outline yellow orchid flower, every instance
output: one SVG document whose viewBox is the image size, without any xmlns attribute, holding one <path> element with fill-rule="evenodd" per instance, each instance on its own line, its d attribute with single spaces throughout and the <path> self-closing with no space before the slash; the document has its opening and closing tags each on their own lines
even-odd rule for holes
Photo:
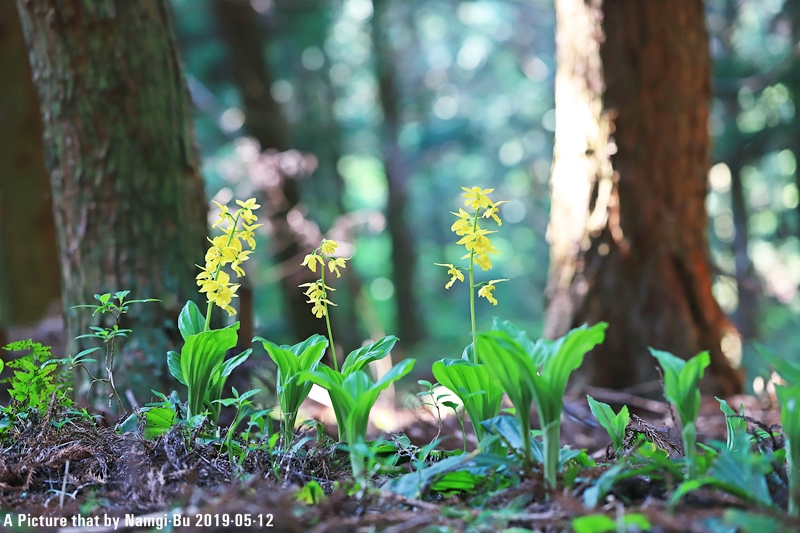
<svg viewBox="0 0 800 533">
<path fill-rule="evenodd" d="M 459 213 L 450 212 L 454 215 L 458 217 L 458 220 L 452 224 L 451 231 L 460 236 L 470 232 L 473 230 L 473 224 L 472 215 L 466 212 L 463 208 L 459 208 Z"/>
<path fill-rule="evenodd" d="M 245 210 L 251 211 L 260 208 L 260 205 L 256 203 L 256 198 L 251 198 L 243 202 L 243 201 L 239 200 L 235 202 Z"/>
<path fill-rule="evenodd" d="M 215 228 L 227 219 L 228 211 L 228 207 L 216 201 L 212 201 L 217 205 L 220 210 L 219 216 L 217 221 L 212 225 L 212 228 Z"/>
<path fill-rule="evenodd" d="M 479 187 L 473 187 L 471 188 L 461 187 L 466 192 L 461 195 L 466 198 L 465 202 L 465 206 L 467 206 L 474 210 L 490 207 L 491 200 L 486 196 L 494 191 L 494 188 L 482 189 Z"/>
<path fill-rule="evenodd" d="M 340 274 L 339 268 L 345 268 L 346 266 L 345 261 L 350 258 L 330 258 L 328 264 L 329 269 L 331 273 L 336 272 L 337 278 L 341 277 L 341 272 Z"/>
<path fill-rule="evenodd" d="M 502 221 L 498 215 L 498 206 L 505 203 L 508 203 L 508 201 L 499 201 L 497 202 L 490 202 L 490 204 L 485 210 L 482 216 L 486 218 L 492 217 L 498 225 L 498 226 L 502 226 Z"/>
<path fill-rule="evenodd" d="M 239 232 L 238 237 L 248 243 L 249 247 L 254 251 L 256 244 L 254 238 L 254 230 L 259 227 L 263 226 L 263 224 L 259 224 L 249 225 L 244 222 L 243 227 L 244 229 Z"/>
<path fill-rule="evenodd" d="M 489 302 L 496 306 L 498 302 L 493 295 L 493 291 L 496 289 L 495 284 L 498 283 L 508 281 L 508 279 L 499 279 L 495 280 L 491 280 L 479 289 L 478 296 L 486 298 Z"/>
<path fill-rule="evenodd" d="M 336 250 L 339 245 L 336 241 L 325 239 L 323 239 L 320 247 L 322 254 L 326 256 L 330 256 L 334 254 Z"/>
<path fill-rule="evenodd" d="M 318 262 L 324 269 L 324 259 L 320 256 L 315 253 L 317 252 L 313 252 L 310 254 L 306 255 L 300 266 L 307 266 L 312 272 L 316 272 L 316 266 Z"/>
<path fill-rule="evenodd" d="M 459 268 L 456 267 L 452 264 L 446 264 L 434 263 L 435 265 L 444 267 L 448 268 L 448 275 L 452 276 L 449 281 L 445 286 L 446 290 L 447 289 L 451 288 L 455 281 L 458 280 L 462 282 L 465 280 L 464 275 Z"/>
</svg>

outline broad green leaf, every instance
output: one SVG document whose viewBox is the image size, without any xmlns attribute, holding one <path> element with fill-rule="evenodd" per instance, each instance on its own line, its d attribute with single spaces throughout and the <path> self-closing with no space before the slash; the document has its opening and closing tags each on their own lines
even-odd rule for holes
<svg viewBox="0 0 800 533">
<path fill-rule="evenodd" d="M 195 302 L 189 300 L 182 309 L 178 318 L 178 328 L 185 342 L 189 336 L 198 334 L 204 331 L 205 327 L 205 318 Z"/>
<path fill-rule="evenodd" d="M 363 370 L 371 362 L 382 359 L 389 354 L 398 340 L 396 336 L 389 335 L 371 344 L 362 347 L 352 352 L 346 357 L 341 369 L 341 373 L 345 376 L 356 370 Z"/>
<path fill-rule="evenodd" d="M 252 348 L 250 348 L 241 353 L 237 355 L 232 357 L 224 362 L 220 371 L 220 376 L 224 378 L 229 376 L 234 369 L 243 363 L 248 359 L 252 352 Z"/>
<path fill-rule="evenodd" d="M 318 335 L 314 335 L 305 341 L 293 346 L 280 346 L 260 337 L 253 338 L 261 341 L 269 356 L 276 364 L 278 368 L 277 382 L 277 391 L 282 412 L 291 416 L 295 416 L 300 405 L 306 398 L 311 388 L 311 382 L 302 383 L 297 379 L 302 373 L 315 370 L 322 358 L 328 343 L 326 339 Z"/>
<path fill-rule="evenodd" d="M 733 449 L 722 449 L 711 467 L 710 472 L 714 478 L 736 487 L 739 491 L 736 495 L 749 500 L 753 500 L 768 507 L 773 505 L 765 476 L 772 471 L 772 457 L 758 453 L 753 453 L 750 448 L 750 439 L 747 433 L 740 432 L 735 437 Z"/>
<path fill-rule="evenodd" d="M 475 362 L 474 349 L 474 344 L 470 342 L 470 344 L 466 346 L 462 352 L 461 359 L 465 360 L 469 362 L 474 363 Z"/>
<path fill-rule="evenodd" d="M 164 407 L 152 407 L 145 414 L 145 420 L 143 430 L 143 437 L 148 440 L 159 436 L 171 429 L 175 422 L 175 412 L 171 409 Z"/>
<path fill-rule="evenodd" d="M 413 368 L 416 360 L 408 359 L 396 364 L 378 383 L 373 383 L 370 377 L 362 370 L 355 370 L 345 377 L 324 365 L 315 371 L 303 373 L 299 378 L 299 382 L 309 384 L 314 383 L 328 390 L 337 419 L 340 441 L 351 443 L 360 440 L 365 440 L 369 414 L 380 392 L 384 390 L 393 382 L 408 374 Z"/>
<path fill-rule="evenodd" d="M 449 472 L 430 485 L 430 491 L 437 493 L 462 493 L 471 494 L 475 492 L 477 486 L 486 479 L 485 475 L 474 474 L 466 470 L 459 470 L 454 472 Z"/>
<path fill-rule="evenodd" d="M 483 364 L 489 373 L 508 396 L 518 413 L 529 413 L 533 398 L 533 394 L 531 386 L 532 376 L 536 375 L 537 371 L 531 359 L 521 345 L 512 339 L 504 332 L 478 333 L 478 350 L 484 363 Z"/>
<path fill-rule="evenodd" d="M 219 417 L 219 408 L 213 404 L 215 399 L 221 398 L 225 383 L 228 377 L 234 369 L 246 361 L 249 356 L 252 352 L 252 349 L 248 349 L 243 352 L 223 362 L 223 364 L 214 371 L 210 380 L 209 390 L 207 395 L 206 402 L 212 406 L 215 418 Z"/>
<path fill-rule="evenodd" d="M 732 526 L 740 533 L 776 533 L 788 531 L 790 526 L 777 520 L 775 516 L 768 516 L 752 513 L 744 510 L 736 509 L 726 509 L 723 515 L 723 522 Z"/>
<path fill-rule="evenodd" d="M 508 396 L 515 409 L 515 415 L 520 427 L 520 433 L 525 444 L 521 445 L 525 458 L 526 468 L 530 469 L 534 460 L 531 453 L 530 418 L 530 409 L 533 402 L 533 382 L 537 373 L 537 369 L 531 357 L 520 344 L 503 332 L 499 331 L 484 333 L 479 333 L 477 337 L 478 352 L 485 367 L 501 388 Z"/>
<path fill-rule="evenodd" d="M 790 385 L 800 385 L 800 364 L 791 362 L 778 354 L 765 345 L 754 341 L 753 346 L 759 355 L 775 368 L 781 377 Z"/>
<path fill-rule="evenodd" d="M 560 419 L 563 408 L 563 395 L 571 372 L 580 366 L 586 353 L 603 340 L 607 323 L 599 323 L 591 327 L 584 326 L 575 329 L 556 341 L 540 340 L 534 344 L 517 328 L 507 322 L 495 321 L 495 327 L 505 330 L 478 334 L 478 351 L 484 364 L 514 405 L 524 441 L 528 441 L 530 425 L 529 416 L 531 404 L 535 399 L 543 433 L 543 441 L 545 452 L 545 477 L 550 486 L 555 486 L 559 451 Z M 532 460 L 528 446 L 523 446 L 529 467 Z"/>
<path fill-rule="evenodd" d="M 527 353 L 532 355 L 535 350 L 535 343 L 527 336 L 526 332 L 510 322 L 506 320 L 501 320 L 497 317 L 493 317 L 492 331 L 501 331 L 507 334 L 511 338 L 520 344 Z"/>
<path fill-rule="evenodd" d="M 288 350 L 298 356 L 306 352 L 309 347 L 322 343 L 327 347 L 328 341 L 326 337 L 318 334 L 314 334 L 304 341 L 291 346 L 283 345 L 280 347 Z M 264 340 L 259 337 L 255 337 L 254 340 Z"/>
<path fill-rule="evenodd" d="M 308 505 L 317 505 L 326 499 L 326 496 L 321 486 L 316 481 L 311 480 L 299 490 L 296 497 L 299 502 Z"/>
<path fill-rule="evenodd" d="M 189 391 L 189 417 L 203 412 L 207 392 L 211 387 L 212 376 L 222 365 L 227 351 L 235 346 L 237 342 L 237 331 L 233 327 L 223 329 L 206 331 L 188 337 L 181 351 L 180 363 L 182 376 L 186 381 Z M 217 398 L 209 398 L 213 400 Z"/>
<path fill-rule="evenodd" d="M 432 465 L 388 481 L 381 489 L 409 498 L 418 499 L 425 495 L 433 484 L 439 479 L 449 473 L 482 466 L 492 468 L 501 465 L 509 466 L 513 465 L 513 461 L 501 458 L 493 454 L 481 453 L 474 456 L 468 454 L 446 458 Z"/>
<path fill-rule="evenodd" d="M 607 516 L 600 514 L 594 514 L 579 517 L 572 519 L 572 526 L 575 532 L 576 533 L 604 533 L 616 530 L 616 521 Z"/>
<path fill-rule="evenodd" d="M 789 493 L 789 501 L 788 508 L 789 514 L 796 517 L 800 515 L 800 384 L 790 387 L 777 387 L 776 391 L 781 408 L 781 421 L 783 432 L 786 438 L 785 450 L 788 467 Z"/>
<path fill-rule="evenodd" d="M 119 433 L 127 433 L 136 431 L 138 427 L 138 418 L 136 413 L 131 413 L 124 421 L 117 426 L 116 431 Z"/>
<path fill-rule="evenodd" d="M 727 439 L 727 443 L 728 449 L 733 450 L 735 439 L 738 434 L 742 432 L 746 432 L 747 424 L 743 417 L 744 415 L 744 405 L 740 403 L 740 414 L 737 414 L 728 404 L 725 400 L 718 397 L 715 397 L 720 404 L 720 409 L 726 417 Z"/>
<path fill-rule="evenodd" d="M 701 397 L 698 385 L 706 367 L 710 364 L 710 358 L 708 352 L 702 352 L 688 361 L 684 361 L 668 352 L 661 351 L 650 348 L 651 353 L 658 361 L 664 371 L 664 379 L 665 395 L 669 401 L 676 405 L 682 424 L 694 423 L 699 412 Z"/>
<path fill-rule="evenodd" d="M 181 356 L 178 352 L 172 351 L 167 351 L 167 365 L 170 372 L 173 377 L 179 382 L 184 385 L 188 385 L 183 377 L 181 366 Z"/>
<path fill-rule="evenodd" d="M 502 415 L 482 421 L 481 424 L 487 433 L 500 436 L 504 445 L 510 449 L 509 451 L 519 450 L 522 451 L 524 445 L 523 444 L 521 428 L 519 423 L 515 417 Z M 543 454 L 540 454 L 536 461 L 543 461 Z"/>
<path fill-rule="evenodd" d="M 587 395 L 590 410 L 601 425 L 608 433 L 614 447 L 615 451 L 619 452 L 623 447 L 623 443 L 625 436 L 625 432 L 629 419 L 629 414 L 627 406 L 623 406 L 618 414 L 615 414 L 609 405 L 595 400 L 592 396 Z"/>
<path fill-rule="evenodd" d="M 476 435 L 476 439 L 480 442 L 483 437 L 483 428 L 480 424 L 481 421 L 496 417 L 499 413 L 502 397 L 502 391 L 492 380 L 488 371 L 483 365 L 477 365 L 463 359 L 444 359 L 434 363 L 432 367 L 433 374 L 439 383 L 451 390 L 461 401 L 468 414 Z M 483 391 L 483 394 L 474 394 Z"/>
</svg>

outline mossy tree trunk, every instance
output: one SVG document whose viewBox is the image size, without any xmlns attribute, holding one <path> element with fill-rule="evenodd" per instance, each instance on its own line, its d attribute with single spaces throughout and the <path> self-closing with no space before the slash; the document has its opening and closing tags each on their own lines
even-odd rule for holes
<svg viewBox="0 0 800 533">
<path fill-rule="evenodd" d="M 51 303 L 60 300 L 60 280 L 58 255 L 48 173 L 45 169 L 41 119 L 19 18 L 14 2 L 0 2 L 0 81 L 0 164 L 0 329 L 9 326 L 33 323 L 42 319 Z"/>
<path fill-rule="evenodd" d="M 739 392 L 742 382 L 722 351 L 720 342 L 729 324 L 713 296 L 706 235 L 707 217 L 705 206 L 709 152 L 710 57 L 702 0 L 673 2 L 628 0 L 557 0 L 556 138 L 552 182 L 552 210 L 548 236 L 552 247 L 545 334 L 552 338 L 579 324 L 604 320 L 610 323 L 606 338 L 590 358 L 592 383 L 605 387 L 624 388 L 657 379 L 648 346 L 672 352 L 686 359 L 705 349 L 712 355 L 707 388 L 719 394 Z"/>
<path fill-rule="evenodd" d="M 17 4 L 28 48 L 28 55 L 40 101 L 47 165 L 50 175 L 61 262 L 63 301 L 69 339 L 86 332 L 95 322 L 90 311 L 72 309 L 73 305 L 93 302 L 93 294 L 126 289 L 136 298 L 160 298 L 164 303 L 132 306 L 124 324 L 133 330 L 117 358 L 116 380 L 122 393 L 130 387 L 140 403 L 150 398 L 150 388 L 166 390 L 169 385 L 164 352 L 179 340 L 174 319 L 186 299 L 198 299 L 194 265 L 204 263 L 207 209 L 189 112 L 191 103 L 184 82 L 167 0 L 82 0 L 18 0 Z M 70 353 L 80 348 L 73 342 Z"/>
</svg>

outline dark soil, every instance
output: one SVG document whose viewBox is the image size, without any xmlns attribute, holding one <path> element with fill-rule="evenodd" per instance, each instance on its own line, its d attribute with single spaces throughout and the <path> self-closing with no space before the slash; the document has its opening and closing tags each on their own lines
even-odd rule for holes
<svg viewBox="0 0 800 533">
<path fill-rule="evenodd" d="M 0 459 L 0 508 L 11 514 L 1 516 L 3 530 L 20 530 L 20 515 L 41 519 L 66 516 L 66 531 L 155 531 L 168 512 L 181 514 L 179 531 L 262 531 L 331 533 L 368 532 L 501 532 L 513 527 L 549 532 L 571 531 L 572 518 L 590 513 L 603 513 L 613 518 L 632 512 L 645 514 L 655 532 L 709 532 L 709 518 L 721 517 L 727 509 L 751 509 L 783 521 L 785 531 L 800 531 L 800 522 L 787 522 L 785 512 L 764 510 L 718 491 L 700 489 L 690 494 L 674 509 L 667 508 L 670 487 L 641 475 L 617 484 L 602 508 L 586 511 L 580 494 L 588 484 L 549 494 L 536 471 L 517 486 L 483 495 L 480 506 L 462 496 L 435 497 L 429 501 L 410 500 L 378 489 L 358 497 L 349 495 L 349 458 L 334 445 L 315 446 L 311 439 L 298 453 L 272 456 L 266 452 L 252 452 L 238 471 L 216 445 L 203 444 L 197 437 L 175 429 L 149 442 L 136 433 L 119 434 L 102 417 L 68 420 L 64 412 L 51 412 L 39 417 L 32 412 L 24 427 L 15 427 L 5 438 Z M 585 449 L 600 461 L 605 459 L 608 436 L 592 423 L 587 406 L 579 400 L 585 391 L 576 391 L 568 399 L 562 434 L 566 444 Z M 670 415 L 667 405 L 643 399 L 638 411 L 642 431 L 656 432 L 666 442 L 679 443 L 677 432 L 668 430 Z M 705 400 L 698 426 L 701 440 L 725 439 L 725 423 L 715 400 Z M 420 413 L 398 413 L 412 422 L 404 431 L 420 445 L 428 444 L 440 428 Z M 768 425 L 777 423 L 777 411 L 763 408 L 753 397 L 729 399 L 738 408 L 740 400 L 751 417 Z M 296 492 L 311 479 L 318 482 L 328 496 L 315 506 L 298 503 Z M 453 418 L 446 419 L 441 434 L 457 434 L 461 428 Z M 580 473 L 589 480 L 598 477 L 606 467 L 596 467 Z M 29 531 L 56 531 L 52 521 Z M 461 436 L 447 441 L 448 447 L 459 447 Z M 594 396 L 604 401 L 603 391 L 592 390 Z M 114 529 L 114 517 L 121 519 Z M 376 487 L 384 481 L 376 478 Z"/>
</svg>

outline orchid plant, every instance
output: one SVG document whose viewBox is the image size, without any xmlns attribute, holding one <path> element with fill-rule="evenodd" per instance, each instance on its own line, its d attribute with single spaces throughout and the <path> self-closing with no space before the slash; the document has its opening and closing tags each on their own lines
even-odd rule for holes
<svg viewBox="0 0 800 533">
<path fill-rule="evenodd" d="M 167 361 L 170 372 L 178 381 L 187 386 L 189 395 L 188 410 L 189 417 L 208 411 L 216 423 L 220 413 L 220 401 L 225 381 L 233 369 L 245 361 L 253 350 L 249 349 L 226 361 L 226 352 L 237 345 L 239 322 L 224 328 L 215 330 L 210 329 L 211 317 L 214 305 L 224 310 L 232 317 L 236 312 L 231 304 L 240 285 L 231 282 L 231 275 L 223 269 L 228 266 L 239 278 L 246 275 L 241 266 L 255 249 L 254 230 L 261 225 L 253 211 L 260 207 L 253 197 L 245 201 L 235 200 L 240 207 L 232 214 L 227 206 L 214 201 L 219 209 L 218 219 L 211 228 L 221 227 L 223 234 L 208 239 L 211 244 L 205 256 L 205 264 L 196 278 L 200 293 L 205 294 L 207 299 L 207 308 L 205 317 L 193 301 L 188 301 L 179 315 L 178 326 L 185 343 L 180 353 L 173 351 L 168 352 Z M 249 250 L 243 249 L 243 243 L 248 244 Z"/>
<path fill-rule="evenodd" d="M 445 386 L 458 397 L 468 414 L 477 440 L 481 440 L 486 432 L 480 422 L 499 415 L 502 392 L 479 360 L 476 341 L 477 335 L 475 307 L 475 295 L 485 298 L 493 305 L 499 304 L 494 294 L 497 283 L 508 281 L 507 279 L 496 279 L 475 284 L 475 264 L 485 271 L 493 268 L 490 255 L 500 253 L 492 244 L 488 235 L 495 233 L 480 226 L 481 219 L 490 218 L 499 226 L 503 226 L 498 207 L 506 201 L 493 201 L 488 197 L 495 189 L 468 188 L 462 187 L 465 207 L 470 208 L 469 212 L 462 208 L 452 214 L 458 218 L 451 226 L 451 231 L 461 238 L 456 243 L 465 247 L 466 254 L 460 259 L 468 259 L 467 271 L 469 280 L 472 343 L 463 351 L 461 359 L 443 359 L 434 363 L 432 371 L 438 382 Z M 461 267 L 452 264 L 434 263 L 448 269 L 449 279 L 444 288 L 450 289 L 456 281 L 466 281 Z"/>
<path fill-rule="evenodd" d="M 475 284 L 475 264 L 485 271 L 492 269 L 491 255 L 500 253 L 493 245 L 488 235 L 495 234 L 497 230 L 490 230 L 480 227 L 481 218 L 491 218 L 498 226 L 502 226 L 502 221 L 499 215 L 499 206 L 507 201 L 493 201 L 487 196 L 495 190 L 491 188 L 485 189 L 478 187 L 467 188 L 462 186 L 465 207 L 470 207 L 471 213 L 460 207 L 458 213 L 450 212 L 458 218 L 451 226 L 451 231 L 461 238 L 456 243 L 465 247 L 466 253 L 461 259 L 468 259 L 467 273 L 469 277 L 470 295 L 470 312 L 473 348 L 476 344 L 477 333 L 475 307 L 475 289 L 478 288 L 477 295 L 486 299 L 495 306 L 499 303 L 493 294 L 497 283 L 508 281 L 508 279 L 496 279 Z M 449 290 L 456 281 L 465 281 L 462 267 L 452 264 L 434 263 L 447 269 L 451 278 L 444 287 Z M 480 363 L 477 349 L 474 349 L 472 363 Z"/>
</svg>

